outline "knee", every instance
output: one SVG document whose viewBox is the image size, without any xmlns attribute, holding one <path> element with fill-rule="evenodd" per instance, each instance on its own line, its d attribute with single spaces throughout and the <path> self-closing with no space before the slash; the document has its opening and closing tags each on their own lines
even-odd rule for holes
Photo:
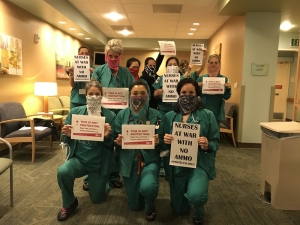
<svg viewBox="0 0 300 225">
<path fill-rule="evenodd" d="M 147 197 L 152 198 L 156 198 L 158 194 L 159 186 L 158 182 L 142 182 L 140 188 L 140 192 L 143 196 L 147 198 Z"/>
<path fill-rule="evenodd" d="M 57 171 L 57 177 L 64 177 L 69 174 L 68 168 L 63 165 L 59 167 Z"/>
<path fill-rule="evenodd" d="M 208 192 L 206 191 L 201 191 L 197 190 L 199 191 L 195 191 L 191 193 L 188 193 L 187 196 L 186 196 L 189 201 L 192 205 L 203 205 L 207 203 L 208 199 Z"/>
</svg>

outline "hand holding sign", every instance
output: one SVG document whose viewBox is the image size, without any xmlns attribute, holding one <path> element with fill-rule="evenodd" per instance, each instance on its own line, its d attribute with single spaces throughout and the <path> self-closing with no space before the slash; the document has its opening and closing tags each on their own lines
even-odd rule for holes
<svg viewBox="0 0 300 225">
<path fill-rule="evenodd" d="M 109 123 L 105 123 L 104 126 L 104 137 L 107 138 L 109 137 L 111 131 L 111 127 Z"/>
<path fill-rule="evenodd" d="M 71 132 L 72 126 L 70 125 L 64 125 L 62 128 L 61 132 L 68 137 L 72 136 L 71 135 Z"/>
<path fill-rule="evenodd" d="M 208 150 L 208 139 L 205 137 L 199 137 L 198 140 L 198 142 L 202 150 L 206 150 L 204 151 Z"/>
<path fill-rule="evenodd" d="M 114 140 L 116 141 L 114 141 L 117 145 L 122 146 L 122 140 L 123 136 L 120 134 L 118 134 L 118 137 Z"/>
<path fill-rule="evenodd" d="M 168 134 L 165 134 L 164 136 L 164 140 L 165 144 L 171 144 L 172 140 L 174 139 L 172 135 Z"/>
</svg>

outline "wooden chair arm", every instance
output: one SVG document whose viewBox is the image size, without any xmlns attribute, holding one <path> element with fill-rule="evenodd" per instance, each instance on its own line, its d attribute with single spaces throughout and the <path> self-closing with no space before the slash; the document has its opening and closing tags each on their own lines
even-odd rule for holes
<svg viewBox="0 0 300 225">
<path fill-rule="evenodd" d="M 0 121 L 0 124 L 8 123 L 13 122 L 28 122 L 29 120 L 29 122 L 33 120 L 33 118 L 22 118 L 18 119 L 14 119 L 8 120 Z"/>
<path fill-rule="evenodd" d="M 45 116 L 52 117 L 53 115 L 53 113 L 35 113 L 37 114 L 27 115 L 27 117 L 43 116 Z"/>
</svg>

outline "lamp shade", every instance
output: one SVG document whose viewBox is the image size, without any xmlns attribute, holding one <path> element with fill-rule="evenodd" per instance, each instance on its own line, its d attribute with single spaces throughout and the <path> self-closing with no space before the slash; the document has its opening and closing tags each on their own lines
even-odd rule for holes
<svg viewBox="0 0 300 225">
<path fill-rule="evenodd" d="M 34 95 L 39 96 L 53 96 L 57 95 L 57 83 L 55 82 L 35 82 L 34 85 Z"/>
</svg>

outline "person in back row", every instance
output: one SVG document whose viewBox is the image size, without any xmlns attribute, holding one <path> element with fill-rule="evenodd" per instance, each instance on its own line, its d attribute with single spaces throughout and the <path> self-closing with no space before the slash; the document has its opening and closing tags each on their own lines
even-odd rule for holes
<svg viewBox="0 0 300 225">
<path fill-rule="evenodd" d="M 140 62 L 138 59 L 134 58 L 131 58 L 127 60 L 126 64 L 126 68 L 128 68 L 128 69 L 134 78 L 136 82 L 137 81 L 140 79 L 138 72 L 139 74 Z"/>
</svg>

